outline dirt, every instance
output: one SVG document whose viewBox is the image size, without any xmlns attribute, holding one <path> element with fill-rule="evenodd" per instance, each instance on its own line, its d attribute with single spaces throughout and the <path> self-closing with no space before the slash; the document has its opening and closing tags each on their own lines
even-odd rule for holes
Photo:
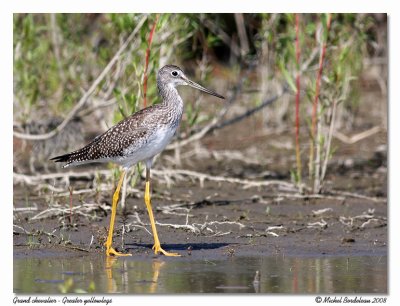
<svg viewBox="0 0 400 306">
<path fill-rule="evenodd" d="M 190 211 L 189 224 L 203 224 L 214 220 L 240 223 L 243 227 L 238 224 L 225 224 L 207 225 L 213 232 L 206 230 L 201 233 L 193 233 L 189 231 L 165 226 L 157 226 L 165 250 L 176 251 L 189 258 L 208 257 L 251 256 L 269 256 L 280 254 L 289 256 L 344 255 L 348 256 L 367 255 L 387 255 L 387 246 L 386 205 L 382 203 L 372 203 L 367 201 L 353 200 L 340 201 L 334 200 L 302 201 L 284 200 L 267 204 L 261 201 L 251 200 L 251 191 L 240 193 L 243 200 L 227 201 L 228 193 L 232 198 L 232 192 L 218 188 L 219 195 L 211 201 L 200 201 L 198 205 Z M 28 232 L 36 232 L 36 235 L 14 234 L 14 256 L 48 255 L 54 253 L 61 255 L 66 252 L 86 253 L 86 249 L 90 252 L 103 252 L 102 244 L 105 238 L 109 218 L 105 213 L 99 221 L 87 223 L 87 219 L 73 215 L 73 226 L 60 224 L 57 218 L 36 222 L 20 223 Z M 121 219 L 128 223 L 133 220 L 133 213 L 137 212 L 145 223 L 148 223 L 145 208 L 136 201 L 130 203 L 139 207 L 135 210 L 127 209 L 124 214 L 118 216 L 117 229 L 114 238 L 114 244 L 119 250 L 128 252 L 134 255 L 151 255 L 152 238 L 148 232 L 142 229 L 137 229 L 124 233 L 124 248 L 121 247 Z M 156 220 L 163 224 L 185 224 L 186 216 L 167 215 L 157 211 Z M 353 220 L 353 224 L 346 225 L 340 222 L 340 217 L 353 218 L 361 215 L 371 216 Z M 330 211 L 321 215 L 316 215 L 313 211 L 330 208 Z M 369 218 L 377 220 L 363 227 L 362 226 Z M 37 233 L 37 231 L 52 233 L 53 237 Z M 95 239 L 89 249 L 92 234 Z M 372 214 L 368 215 L 368 210 L 375 210 Z M 207 190 L 213 190 L 211 185 Z M 27 242 L 30 235 L 31 242 Z M 266 230 L 271 227 L 275 229 Z"/>
</svg>

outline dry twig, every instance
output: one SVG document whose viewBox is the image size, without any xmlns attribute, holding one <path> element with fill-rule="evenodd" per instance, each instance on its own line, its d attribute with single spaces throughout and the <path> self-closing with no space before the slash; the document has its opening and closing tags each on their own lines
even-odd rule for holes
<svg viewBox="0 0 400 306">
<path fill-rule="evenodd" d="M 39 220 L 52 217 L 61 216 L 61 218 L 67 218 L 71 211 L 69 207 L 65 206 L 58 205 L 54 205 L 47 209 L 42 211 L 31 218 L 31 220 Z M 83 216 L 89 219 L 93 219 L 98 218 L 94 215 L 90 213 L 97 210 L 100 208 L 105 211 L 110 209 L 110 207 L 105 205 L 91 204 L 85 204 L 75 206 L 71 209 L 74 214 Z"/>
<path fill-rule="evenodd" d="M 307 228 L 311 228 L 326 229 L 328 226 L 327 222 L 323 219 L 321 219 L 321 221 L 310 223 L 308 223 Z"/>
<path fill-rule="evenodd" d="M 337 131 L 336 130 L 333 134 L 334 137 L 347 144 L 352 144 L 357 143 L 357 142 L 369 137 L 381 131 L 383 129 L 379 126 L 375 126 L 375 127 L 349 137 Z"/>
<path fill-rule="evenodd" d="M 205 180 L 217 182 L 223 182 L 244 185 L 243 188 L 245 189 L 253 187 L 280 186 L 286 188 L 290 190 L 296 190 L 295 186 L 294 184 L 283 181 L 276 180 L 254 181 L 235 178 L 218 176 L 214 176 L 198 172 L 187 170 L 176 170 L 172 169 L 158 170 L 154 169 L 152 172 L 155 176 L 162 177 L 166 175 L 171 176 L 178 178 L 184 176 L 192 177 L 199 180 L 201 186 L 203 186 Z"/>
</svg>

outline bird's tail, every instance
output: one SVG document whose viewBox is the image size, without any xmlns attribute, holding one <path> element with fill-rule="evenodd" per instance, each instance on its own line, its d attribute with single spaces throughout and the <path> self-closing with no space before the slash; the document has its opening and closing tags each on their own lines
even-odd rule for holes
<svg viewBox="0 0 400 306">
<path fill-rule="evenodd" d="M 51 160 L 55 162 L 66 162 L 66 164 L 62 167 L 65 168 L 71 165 L 76 164 L 87 162 L 90 159 L 88 155 L 89 150 L 89 146 L 87 146 L 83 148 L 66 154 L 54 157 L 49 160 Z"/>
<path fill-rule="evenodd" d="M 64 167 L 62 168 L 68 167 L 73 161 L 73 153 L 70 153 L 66 154 L 54 157 L 49 160 L 51 160 L 55 162 L 66 162 L 66 164 L 62 166 Z"/>
<path fill-rule="evenodd" d="M 67 153 L 69 154 L 66 154 L 54 157 L 49 160 L 51 160 L 55 162 L 68 162 L 71 158 L 73 154 L 71 153 Z"/>
</svg>

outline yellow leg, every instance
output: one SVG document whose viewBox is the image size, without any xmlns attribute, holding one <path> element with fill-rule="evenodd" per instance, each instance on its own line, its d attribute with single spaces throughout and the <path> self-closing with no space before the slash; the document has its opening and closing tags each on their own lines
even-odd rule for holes
<svg viewBox="0 0 400 306">
<path fill-rule="evenodd" d="M 113 255 L 116 256 L 130 256 L 133 254 L 126 254 L 118 252 L 112 247 L 112 243 L 113 233 L 117 207 L 121 186 L 125 176 L 125 171 L 123 171 L 113 196 L 112 209 L 111 214 L 110 223 L 107 240 L 106 240 L 105 244 L 106 248 L 106 255 L 109 256 Z"/>
<path fill-rule="evenodd" d="M 117 289 L 116 282 L 113 277 L 113 273 L 112 268 L 114 263 L 117 259 L 115 257 L 107 256 L 106 259 L 106 264 L 105 268 L 107 277 L 107 293 L 116 293 Z"/>
<path fill-rule="evenodd" d="M 152 264 L 153 275 L 151 285 L 150 283 L 149 293 L 156 293 L 158 286 L 158 281 L 160 270 L 160 269 L 165 263 L 166 262 L 154 261 Z"/>
<path fill-rule="evenodd" d="M 150 198 L 150 183 L 149 179 L 146 180 L 145 193 L 145 202 L 148 212 L 152 229 L 154 240 L 154 245 L 152 249 L 154 250 L 155 254 L 157 254 L 160 252 L 166 256 L 181 256 L 180 254 L 176 253 L 170 253 L 161 248 L 161 245 L 159 240 L 152 210 Z"/>
</svg>

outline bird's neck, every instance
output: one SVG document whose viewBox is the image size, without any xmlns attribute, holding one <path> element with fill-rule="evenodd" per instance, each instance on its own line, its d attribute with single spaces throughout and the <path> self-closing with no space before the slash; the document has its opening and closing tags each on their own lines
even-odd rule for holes
<svg viewBox="0 0 400 306">
<path fill-rule="evenodd" d="M 162 103 L 165 107 L 170 108 L 176 112 L 182 114 L 183 110 L 183 102 L 176 88 L 175 87 L 171 85 L 166 85 L 168 86 L 163 86 L 159 87 L 159 93 L 162 98 Z"/>
</svg>

